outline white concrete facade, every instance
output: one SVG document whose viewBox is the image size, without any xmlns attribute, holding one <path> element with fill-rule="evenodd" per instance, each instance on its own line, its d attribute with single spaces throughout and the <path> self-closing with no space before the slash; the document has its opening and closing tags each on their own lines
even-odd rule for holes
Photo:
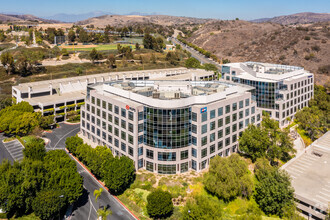
<svg viewBox="0 0 330 220">
<path fill-rule="evenodd" d="M 249 123 L 260 124 L 261 118 L 261 111 L 257 109 L 256 104 L 252 99 L 250 90 L 254 88 L 225 82 L 179 81 L 130 81 L 125 83 L 132 86 L 121 87 L 117 85 L 124 82 L 113 82 L 90 85 L 87 89 L 86 105 L 81 108 L 81 135 L 96 145 L 106 145 L 111 149 L 114 155 L 125 155 L 134 161 L 136 169 L 143 169 L 162 174 L 174 174 L 186 172 L 190 170 L 201 171 L 208 167 L 211 158 L 217 155 L 227 156 L 238 150 L 238 138 L 242 131 L 247 127 Z M 175 90 L 182 92 L 182 97 L 168 98 L 171 94 L 167 92 Z M 208 92 L 208 94 L 194 94 L 195 89 Z M 158 92 L 166 94 L 164 99 L 158 98 Z M 150 88 L 153 93 L 146 94 L 144 88 Z"/>
<path fill-rule="evenodd" d="M 222 77 L 224 80 L 231 81 L 252 86 L 256 88 L 253 95 L 257 102 L 258 106 L 260 109 L 269 113 L 271 117 L 279 122 L 280 127 L 284 127 L 288 125 L 290 120 L 292 119 L 297 111 L 308 105 L 309 100 L 313 97 L 314 85 L 314 75 L 299 67 L 264 63 L 248 62 L 243 63 L 236 63 L 224 64 L 222 67 Z"/>
</svg>

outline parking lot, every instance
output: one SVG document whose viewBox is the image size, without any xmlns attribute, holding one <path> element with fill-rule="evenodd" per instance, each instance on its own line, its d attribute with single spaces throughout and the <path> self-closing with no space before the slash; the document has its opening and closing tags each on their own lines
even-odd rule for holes
<svg viewBox="0 0 330 220">
<path fill-rule="evenodd" d="M 23 159 L 23 149 L 24 149 L 22 145 L 18 140 L 13 140 L 15 141 L 6 142 L 8 143 L 3 143 L 4 146 L 8 152 L 14 160 L 19 161 Z"/>
</svg>

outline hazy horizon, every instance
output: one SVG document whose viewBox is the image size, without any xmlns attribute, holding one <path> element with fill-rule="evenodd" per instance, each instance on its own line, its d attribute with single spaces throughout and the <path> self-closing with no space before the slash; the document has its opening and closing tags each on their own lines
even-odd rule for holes
<svg viewBox="0 0 330 220">
<path fill-rule="evenodd" d="M 12 13 L 23 14 L 31 14 L 40 17 L 49 17 L 58 14 L 65 14 L 76 15 L 94 13 L 96 12 L 118 14 L 122 15 L 134 12 L 145 14 L 154 14 L 193 17 L 201 18 L 230 19 L 238 18 L 244 20 L 250 20 L 262 18 L 268 18 L 278 16 L 307 12 L 320 13 L 329 13 L 330 9 L 330 1 L 321 0 L 313 1 L 298 0 L 286 1 L 282 0 L 274 1 L 268 1 L 256 0 L 246 1 L 242 0 L 233 2 L 218 1 L 212 0 L 206 0 L 202 2 L 197 0 L 191 0 L 175 1 L 171 0 L 160 2 L 148 0 L 133 1 L 135 0 L 118 1 L 96 0 L 92 2 L 85 0 L 73 0 L 69 1 L 59 0 L 56 3 L 47 1 L 37 0 L 26 1 L 22 0 L 18 0 L 13 2 L 3 2 L 2 5 L 1 13 L 14 14 Z"/>
</svg>

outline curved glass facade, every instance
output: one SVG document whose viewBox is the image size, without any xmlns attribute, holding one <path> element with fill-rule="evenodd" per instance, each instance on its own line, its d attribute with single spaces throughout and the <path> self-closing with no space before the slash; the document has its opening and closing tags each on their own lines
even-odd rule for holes
<svg viewBox="0 0 330 220">
<path fill-rule="evenodd" d="M 173 149 L 185 147 L 191 144 L 191 108 L 171 109 L 161 109 L 149 107 L 144 107 L 144 143 L 149 146 L 157 148 L 166 149 Z"/>
</svg>

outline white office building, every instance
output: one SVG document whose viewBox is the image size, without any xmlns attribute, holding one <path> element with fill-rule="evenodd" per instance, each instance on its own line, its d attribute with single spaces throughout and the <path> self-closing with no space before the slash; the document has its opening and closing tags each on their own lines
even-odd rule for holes
<svg viewBox="0 0 330 220">
<path fill-rule="evenodd" d="M 292 119 L 297 111 L 308 105 L 308 101 L 313 97 L 314 81 L 314 75 L 305 70 L 301 67 L 252 62 L 247 62 L 243 63 L 231 63 L 222 65 L 222 78 L 228 81 L 231 81 L 255 87 L 253 94 L 259 108 L 269 113 L 272 118 L 279 121 L 280 127 L 286 127 L 289 123 L 289 118 Z"/>
<path fill-rule="evenodd" d="M 116 81 L 92 84 L 87 87 L 86 103 L 81 109 L 81 135 L 85 141 L 93 146 L 102 145 L 108 146 L 116 156 L 126 155 L 134 161 L 136 169 L 142 169 L 161 174 L 172 174 L 183 173 L 191 170 L 200 171 L 208 167 L 211 158 L 217 155 L 227 156 L 238 150 L 238 138 L 241 133 L 250 123 L 259 124 L 261 120 L 261 113 L 257 108 L 256 102 L 252 100 L 251 91 L 253 87 L 221 81 L 158 81 L 132 80 L 130 81 Z"/>
</svg>

